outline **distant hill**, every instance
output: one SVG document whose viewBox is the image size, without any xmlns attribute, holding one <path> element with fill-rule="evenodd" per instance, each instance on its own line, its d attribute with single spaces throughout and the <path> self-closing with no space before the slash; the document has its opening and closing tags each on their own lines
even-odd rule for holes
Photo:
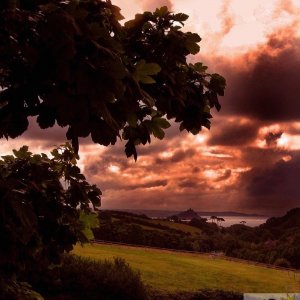
<svg viewBox="0 0 300 300">
<path fill-rule="evenodd" d="M 177 217 L 180 220 L 191 220 L 195 218 L 200 218 L 200 217 L 194 210 L 190 208 L 190 209 L 187 210 L 174 215 L 173 217 Z"/>
<path fill-rule="evenodd" d="M 264 224 L 260 225 L 260 229 L 263 230 L 268 230 L 274 234 L 275 235 L 273 236 L 278 238 L 279 235 L 283 235 L 287 236 L 292 229 L 296 229 L 300 230 L 300 208 L 294 208 L 286 213 L 284 216 L 278 217 L 273 217 L 268 219 Z"/>
<path fill-rule="evenodd" d="M 136 209 L 123 209 L 118 211 L 122 211 L 127 212 L 138 214 L 143 214 L 149 217 L 150 218 L 167 218 L 171 216 L 176 215 L 180 213 L 180 211 L 176 210 L 146 210 L 140 209 L 142 210 Z M 252 217 L 267 217 L 262 215 L 256 214 L 249 214 L 231 211 L 221 211 L 217 212 L 211 211 L 197 211 L 195 212 L 200 216 L 205 216 L 203 217 L 210 216 L 231 216 Z"/>
<path fill-rule="evenodd" d="M 249 214 L 237 212 L 231 211 L 212 212 L 206 212 L 200 211 L 202 212 L 196 212 L 201 216 L 223 216 L 227 217 L 231 216 L 244 217 L 268 217 L 268 216 L 257 214 Z"/>
<path fill-rule="evenodd" d="M 285 216 L 269 218 L 266 222 L 257 227 L 251 228 L 240 224 L 232 225 L 226 229 L 227 233 L 236 239 L 232 244 L 233 245 L 228 244 L 226 254 L 232 256 L 240 258 L 245 258 L 249 260 L 254 260 L 271 263 L 279 266 L 283 266 L 287 267 L 291 266 L 300 270 L 300 208 L 294 208 L 286 213 Z"/>
</svg>

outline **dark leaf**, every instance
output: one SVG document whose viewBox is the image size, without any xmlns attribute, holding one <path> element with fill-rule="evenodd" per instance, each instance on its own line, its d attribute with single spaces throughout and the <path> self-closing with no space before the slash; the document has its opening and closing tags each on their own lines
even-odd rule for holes
<svg viewBox="0 0 300 300">
<path fill-rule="evenodd" d="M 43 105 L 40 108 L 40 112 L 37 118 L 37 122 L 42 130 L 54 126 L 56 117 L 55 110 L 52 109 Z"/>
<path fill-rule="evenodd" d="M 129 157 L 133 156 L 135 161 L 137 160 L 137 153 L 135 145 L 133 141 L 132 140 L 128 140 L 128 141 L 125 146 L 125 152 L 127 157 Z"/>
<path fill-rule="evenodd" d="M 183 13 L 177 13 L 179 14 L 175 14 L 174 19 L 175 21 L 182 22 L 186 21 L 189 17 L 189 16 Z"/>
</svg>

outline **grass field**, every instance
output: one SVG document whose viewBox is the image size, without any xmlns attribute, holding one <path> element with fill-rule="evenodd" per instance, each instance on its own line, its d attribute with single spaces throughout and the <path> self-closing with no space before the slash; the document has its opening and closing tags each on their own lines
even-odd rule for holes
<svg viewBox="0 0 300 300">
<path fill-rule="evenodd" d="M 138 217 L 131 217 L 130 222 L 131 224 L 135 224 L 138 225 L 145 229 L 150 230 L 156 230 L 161 232 L 165 231 L 165 229 L 161 229 L 154 227 L 150 226 L 153 224 L 153 225 L 157 225 L 159 224 L 168 227 L 172 229 L 179 230 L 186 233 L 197 234 L 201 234 L 201 229 L 196 227 L 181 223 L 177 223 L 166 220 L 156 219 L 146 219 Z M 146 224 L 142 225 L 138 222 L 141 220 L 149 224 L 149 226 L 145 225 Z M 112 221 L 118 221 L 121 219 L 113 216 Z M 136 224 L 134 220 L 137 220 Z"/>
<path fill-rule="evenodd" d="M 96 259 L 111 259 L 114 257 L 122 257 L 135 269 L 140 271 L 142 278 L 145 283 L 149 284 L 157 289 L 169 291 L 192 291 L 206 288 L 211 289 L 220 289 L 229 291 L 248 292 L 300 292 L 300 274 L 297 274 L 295 281 L 293 273 L 285 271 L 271 269 L 237 262 L 233 262 L 222 259 L 214 259 L 204 255 L 198 254 L 177 253 L 175 252 L 115 245 L 87 245 L 83 247 L 77 245 L 72 253 L 79 255 Z"/>
<path fill-rule="evenodd" d="M 164 226 L 167 226 L 173 229 L 180 230 L 187 233 L 198 234 L 202 233 L 201 232 L 201 229 L 188 225 L 180 223 L 177 223 L 166 220 L 161 220 L 155 219 L 157 220 L 149 220 L 149 223 L 158 224 L 160 224 Z"/>
</svg>

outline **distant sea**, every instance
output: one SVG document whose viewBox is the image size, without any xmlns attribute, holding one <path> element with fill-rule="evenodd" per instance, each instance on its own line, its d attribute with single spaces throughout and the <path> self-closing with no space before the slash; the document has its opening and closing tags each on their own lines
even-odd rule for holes
<svg viewBox="0 0 300 300">
<path fill-rule="evenodd" d="M 246 214 L 235 212 L 201 212 L 197 212 L 200 217 L 207 218 L 210 223 L 209 217 L 213 215 L 226 220 L 219 225 L 226 227 L 230 226 L 234 224 L 240 224 L 240 222 L 245 221 L 245 225 L 252 227 L 258 226 L 266 222 L 269 217 L 266 216 Z M 125 211 L 134 213 L 139 214 L 144 214 L 151 218 L 165 218 L 179 213 L 179 211 L 173 211 L 151 210 L 142 210 L 126 209 L 122 210 Z"/>
<path fill-rule="evenodd" d="M 220 223 L 221 226 L 228 227 L 234 224 L 240 224 L 241 221 L 245 221 L 246 223 L 245 225 L 252 227 L 258 226 L 264 223 L 265 223 L 268 218 L 267 217 L 259 216 L 217 216 L 222 218 L 226 221 Z M 210 216 L 201 215 L 201 217 L 208 218 L 209 220 Z"/>
</svg>

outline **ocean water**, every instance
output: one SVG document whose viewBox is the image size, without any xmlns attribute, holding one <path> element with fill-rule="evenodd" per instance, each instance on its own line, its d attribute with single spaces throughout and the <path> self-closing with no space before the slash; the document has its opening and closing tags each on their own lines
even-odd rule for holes
<svg viewBox="0 0 300 300">
<path fill-rule="evenodd" d="M 221 226 L 228 227 L 234 224 L 240 224 L 241 221 L 245 221 L 246 222 L 245 225 L 252 227 L 258 226 L 264 223 L 265 223 L 268 218 L 267 217 L 245 216 L 219 216 L 217 217 L 222 218 L 226 221 L 220 223 Z M 209 220 L 210 216 L 206 216 L 202 215 L 200 216 L 208 219 L 208 222 L 212 222 Z"/>
</svg>

